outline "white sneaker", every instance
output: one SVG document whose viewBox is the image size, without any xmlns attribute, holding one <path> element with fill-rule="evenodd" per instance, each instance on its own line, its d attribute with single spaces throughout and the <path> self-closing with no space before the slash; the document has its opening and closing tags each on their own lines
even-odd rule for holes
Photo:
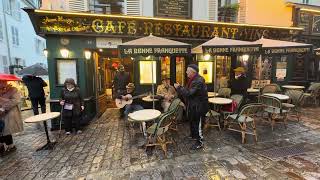
<svg viewBox="0 0 320 180">
<path fill-rule="evenodd" d="M 77 134 L 81 134 L 82 132 L 83 131 L 79 130 L 78 129 Z"/>
<path fill-rule="evenodd" d="M 71 132 L 67 132 L 64 134 L 69 135 L 71 134 Z"/>
</svg>

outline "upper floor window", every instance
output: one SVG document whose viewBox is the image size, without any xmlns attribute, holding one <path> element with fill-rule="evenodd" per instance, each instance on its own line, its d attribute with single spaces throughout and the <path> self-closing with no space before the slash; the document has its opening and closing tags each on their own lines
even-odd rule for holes
<svg viewBox="0 0 320 180">
<path fill-rule="evenodd" d="M 114 0 L 91 0 L 89 3 L 89 7 L 91 12 L 102 14 L 123 14 L 124 0 L 112 1 Z"/>
<path fill-rule="evenodd" d="M 11 30 L 12 40 L 12 44 L 18 46 L 19 46 L 19 37 L 18 28 L 17 28 L 13 26 L 11 26 Z"/>
<path fill-rule="evenodd" d="M 4 9 L 4 10 L 6 13 L 11 15 L 18 20 L 22 19 L 21 18 L 21 14 L 20 3 L 18 0 L 5 0 L 3 1 Z"/>
</svg>

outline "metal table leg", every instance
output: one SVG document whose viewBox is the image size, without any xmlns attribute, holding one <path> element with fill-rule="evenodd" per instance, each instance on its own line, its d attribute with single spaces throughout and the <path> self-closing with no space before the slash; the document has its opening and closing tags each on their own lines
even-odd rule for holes
<svg viewBox="0 0 320 180">
<path fill-rule="evenodd" d="M 47 125 L 46 121 L 43 121 L 44 126 L 47 140 L 47 143 L 43 146 L 37 149 L 36 151 L 45 150 L 49 150 L 53 149 L 56 143 L 57 142 L 51 142 L 49 137 Z"/>
</svg>

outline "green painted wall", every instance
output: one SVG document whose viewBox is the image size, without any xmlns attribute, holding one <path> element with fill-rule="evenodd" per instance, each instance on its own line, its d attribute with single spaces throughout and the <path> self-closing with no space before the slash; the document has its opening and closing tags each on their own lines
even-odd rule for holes
<svg viewBox="0 0 320 180">
<path fill-rule="evenodd" d="M 46 36 L 48 53 L 48 66 L 50 89 L 50 97 L 52 101 L 50 105 L 52 111 L 60 111 L 60 106 L 57 101 L 60 97 L 60 93 L 63 86 L 57 84 L 57 77 L 56 62 L 58 58 L 63 58 L 60 53 L 60 49 L 64 47 L 69 50 L 69 58 L 77 60 L 78 85 L 85 101 L 85 111 L 83 117 L 88 119 L 92 119 L 95 115 L 96 111 L 95 88 L 94 80 L 95 78 L 94 67 L 94 63 L 92 59 L 86 60 L 83 53 L 85 48 L 96 48 L 95 37 L 70 36 L 66 37 L 69 41 L 69 44 L 65 45 L 61 43 L 61 36 Z M 53 120 L 52 125 L 54 130 L 57 126 L 58 121 Z"/>
</svg>

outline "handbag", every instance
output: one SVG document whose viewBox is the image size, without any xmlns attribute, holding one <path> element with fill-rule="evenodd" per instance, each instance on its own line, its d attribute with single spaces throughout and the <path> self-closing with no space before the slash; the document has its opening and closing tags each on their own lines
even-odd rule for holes
<svg viewBox="0 0 320 180">
<path fill-rule="evenodd" d="M 224 110 L 222 111 L 233 112 L 236 110 L 236 109 L 238 105 L 236 101 L 232 101 L 232 103 L 227 105 L 224 105 L 222 109 Z"/>
</svg>

